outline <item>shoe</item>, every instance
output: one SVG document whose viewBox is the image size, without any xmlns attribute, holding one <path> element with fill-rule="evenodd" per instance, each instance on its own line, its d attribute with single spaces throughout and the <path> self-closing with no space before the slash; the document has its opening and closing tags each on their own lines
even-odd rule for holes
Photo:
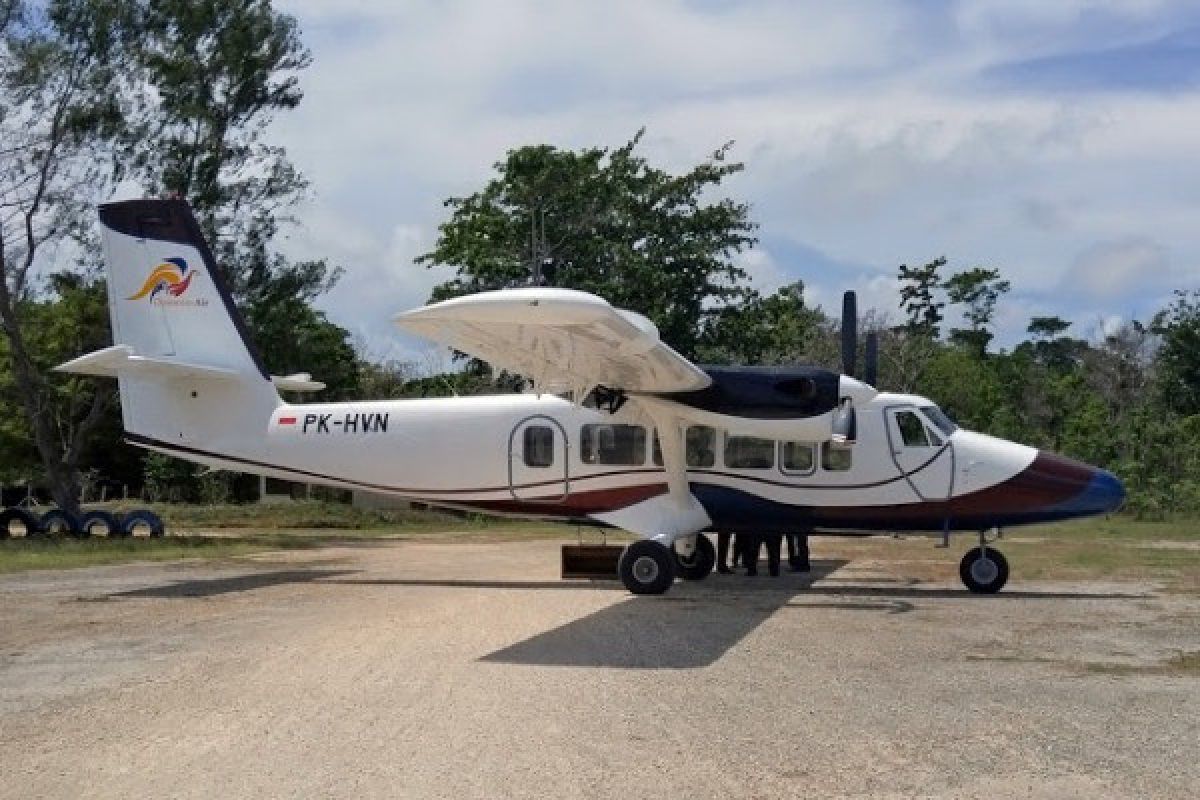
<svg viewBox="0 0 1200 800">
<path fill-rule="evenodd" d="M 757 572 L 756 568 L 750 568 L 745 572 L 746 576 L 751 577 L 757 576 Z"/>
<path fill-rule="evenodd" d="M 779 568 L 773 568 L 769 570 L 770 577 L 780 577 L 780 572 Z"/>
<path fill-rule="evenodd" d="M 733 570 L 729 567 L 724 565 L 720 565 L 716 567 L 716 571 L 721 574 L 732 574 Z"/>
</svg>

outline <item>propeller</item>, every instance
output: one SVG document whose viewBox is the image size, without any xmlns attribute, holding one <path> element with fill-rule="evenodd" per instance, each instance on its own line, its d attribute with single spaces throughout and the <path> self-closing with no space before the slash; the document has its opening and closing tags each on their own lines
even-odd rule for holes
<svg viewBox="0 0 1200 800">
<path fill-rule="evenodd" d="M 854 377 L 857 358 L 857 326 L 856 295 L 854 291 L 845 291 L 843 298 L 841 329 L 842 371 L 847 376 Z M 850 398 L 844 396 L 835 412 L 832 421 L 831 439 L 834 444 L 841 446 L 850 446 L 856 441 L 856 414 Z"/>
<path fill-rule="evenodd" d="M 842 373 L 856 378 L 857 346 L 857 326 L 856 295 L 855 291 L 845 291 L 843 298 L 843 304 L 841 328 Z"/>
<path fill-rule="evenodd" d="M 841 328 L 842 372 L 852 378 L 857 378 L 857 300 L 855 291 L 845 291 L 843 298 L 843 304 Z M 856 439 L 857 430 L 855 410 L 850 397 L 843 397 L 833 416 L 831 438 L 834 443 L 841 446 L 853 445 Z M 863 378 L 867 384 L 874 386 L 878 378 L 878 334 L 870 331 L 866 338 Z"/>
<path fill-rule="evenodd" d="M 867 334 L 866 339 L 864 363 L 864 374 L 863 381 L 873 387 L 877 386 L 878 376 L 878 332 L 872 331 Z"/>
</svg>

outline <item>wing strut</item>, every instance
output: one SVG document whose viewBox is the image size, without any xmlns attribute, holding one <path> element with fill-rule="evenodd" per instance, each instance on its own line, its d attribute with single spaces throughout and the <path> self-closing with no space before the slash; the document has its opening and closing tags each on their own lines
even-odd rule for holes
<svg viewBox="0 0 1200 800">
<path fill-rule="evenodd" d="M 637 403 L 653 421 L 658 431 L 666 475 L 667 493 L 616 511 L 594 515 L 595 518 L 658 541 L 669 546 L 677 539 L 703 531 L 712 525 L 712 521 L 704 508 L 691 492 L 686 472 L 684 438 L 684 422 L 670 403 L 649 396 L 635 395 L 629 399 Z"/>
</svg>

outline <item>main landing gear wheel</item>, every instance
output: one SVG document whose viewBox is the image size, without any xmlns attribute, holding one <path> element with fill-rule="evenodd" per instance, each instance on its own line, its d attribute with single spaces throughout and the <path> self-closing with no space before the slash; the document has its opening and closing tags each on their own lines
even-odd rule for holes
<svg viewBox="0 0 1200 800">
<path fill-rule="evenodd" d="M 960 577 L 965 586 L 973 593 L 991 594 L 999 591 L 1006 584 L 1009 574 L 1009 568 L 1006 558 L 997 550 L 993 548 L 976 547 L 967 552 L 960 563 Z"/>
<path fill-rule="evenodd" d="M 625 587 L 633 594 L 662 594 L 673 584 L 676 570 L 676 559 L 671 550 L 659 543 L 649 540 L 639 540 L 628 545 L 622 553 L 618 566 L 618 573 Z"/>
<path fill-rule="evenodd" d="M 697 534 L 695 546 L 690 556 L 684 556 L 673 547 L 678 575 L 682 579 L 692 581 L 702 580 L 708 576 L 714 568 L 716 560 L 715 548 L 710 539 L 703 534 Z"/>
</svg>

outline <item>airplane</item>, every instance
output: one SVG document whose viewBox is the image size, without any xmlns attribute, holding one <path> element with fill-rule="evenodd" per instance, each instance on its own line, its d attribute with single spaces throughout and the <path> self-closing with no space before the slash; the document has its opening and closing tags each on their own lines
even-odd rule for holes
<svg viewBox="0 0 1200 800">
<path fill-rule="evenodd" d="M 533 390 L 522 394 L 306 404 L 285 403 L 278 391 L 321 389 L 309 375 L 270 376 L 256 352 L 228 286 L 185 200 L 142 199 L 99 206 L 114 345 L 56 367 L 62 372 L 117 377 L 126 440 L 134 445 L 216 468 L 391 495 L 436 506 L 541 519 L 584 521 L 623 529 L 640 537 L 624 548 L 618 562 L 619 579 L 634 594 L 662 594 L 676 579 L 703 580 L 715 566 L 714 548 L 706 533 L 717 531 L 867 535 L 885 532 L 970 533 L 979 541 L 960 561 L 960 578 L 972 593 L 997 593 L 1009 578 L 1008 562 L 993 544 L 1005 527 L 1111 513 L 1121 508 L 1126 494 L 1120 481 L 1105 469 L 959 427 L 929 398 L 874 389 L 875 342 L 867 340 L 866 381 L 853 377 L 856 347 L 853 296 L 847 297 L 842 329 L 844 374 L 817 367 L 700 367 L 663 342 L 649 319 L 578 290 L 543 287 L 500 289 L 451 299 L 395 315 L 396 326 L 531 380 Z"/>
</svg>

